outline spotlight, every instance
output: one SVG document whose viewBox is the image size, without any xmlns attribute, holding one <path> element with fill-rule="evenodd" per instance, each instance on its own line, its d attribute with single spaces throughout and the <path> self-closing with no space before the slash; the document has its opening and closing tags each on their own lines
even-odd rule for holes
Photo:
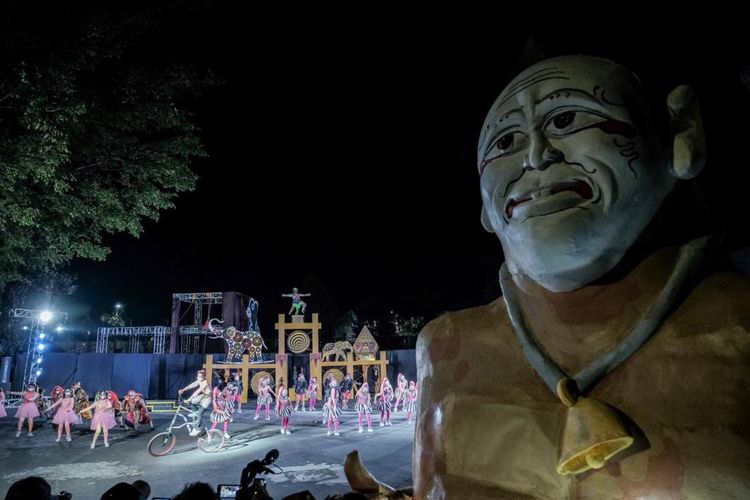
<svg viewBox="0 0 750 500">
<path fill-rule="evenodd" d="M 46 323 L 51 320 L 53 315 L 50 311 L 45 311 L 40 312 L 39 318 L 42 323 Z"/>
<path fill-rule="evenodd" d="M 42 351 L 45 349 L 45 344 L 39 344 L 38 347 L 39 350 Z"/>
<path fill-rule="evenodd" d="M 40 356 L 37 360 L 37 364 L 41 364 L 43 360 L 42 356 L 41 358 Z"/>
<path fill-rule="evenodd" d="M 23 325 L 22 330 L 28 330 L 28 326 L 24 326 Z"/>
<path fill-rule="evenodd" d="M 42 370 L 37 370 L 36 372 L 36 376 L 40 376 L 42 372 L 40 371 Z"/>
<path fill-rule="evenodd" d="M 44 339 L 46 335 L 45 336 L 45 332 L 44 334 L 43 332 L 39 334 L 39 338 L 42 339 Z"/>
<path fill-rule="evenodd" d="M 61 332 L 65 329 L 62 326 L 58 325 L 55 330 L 57 331 L 55 332 Z"/>
</svg>

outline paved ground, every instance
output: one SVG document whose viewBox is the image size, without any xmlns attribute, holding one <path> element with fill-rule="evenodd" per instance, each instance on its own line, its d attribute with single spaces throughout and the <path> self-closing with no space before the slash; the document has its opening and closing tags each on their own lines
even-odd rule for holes
<svg viewBox="0 0 750 500">
<path fill-rule="evenodd" d="M 352 450 L 358 450 L 364 463 L 377 478 L 396 487 L 411 485 L 411 457 L 414 427 L 406 423 L 405 412 L 395 414 L 392 427 L 380 427 L 375 424 L 373 433 L 357 434 L 356 412 L 344 412 L 340 437 L 326 436 L 326 428 L 321 422 L 321 412 L 297 412 L 292 415 L 290 436 L 279 434 L 279 419 L 253 421 L 253 413 L 239 414 L 230 428 L 231 439 L 220 452 L 207 454 L 197 448 L 195 438 L 189 438 L 185 429 L 177 430 L 177 446 L 169 456 L 154 458 L 147 452 L 146 446 L 153 433 L 138 433 L 114 429 L 110 439 L 111 448 L 104 448 L 100 437 L 97 448 L 93 450 L 89 447 L 93 433 L 82 426 L 74 431 L 72 442 L 55 443 L 56 434 L 50 423 L 44 423 L 28 438 L 24 432 L 20 438 L 15 438 L 16 421 L 10 417 L 0 419 L 0 499 L 4 497 L 11 482 L 32 475 L 41 476 L 51 483 L 54 493 L 64 490 L 71 492 L 74 500 L 98 499 L 103 492 L 117 482 L 143 479 L 151 483 L 153 496 L 169 497 L 180 491 L 186 482 L 204 481 L 213 485 L 238 483 L 242 468 L 251 460 L 264 457 L 268 450 L 275 448 L 280 451 L 279 465 L 284 471 L 268 478 L 268 492 L 277 500 L 288 494 L 308 489 L 320 500 L 331 494 L 349 491 L 342 466 L 345 455 Z M 171 416 L 160 414 L 155 417 L 156 432 L 166 427 Z"/>
</svg>

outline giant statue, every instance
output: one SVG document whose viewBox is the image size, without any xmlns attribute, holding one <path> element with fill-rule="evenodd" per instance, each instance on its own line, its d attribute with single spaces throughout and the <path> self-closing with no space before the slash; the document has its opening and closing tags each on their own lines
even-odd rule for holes
<svg viewBox="0 0 750 500">
<path fill-rule="evenodd" d="M 419 415 L 414 448 L 414 494 L 420 498 L 750 498 L 750 283 L 735 274 L 710 272 L 713 240 L 707 226 L 699 224 L 700 206 L 691 181 L 705 165 L 706 149 L 697 94 L 688 86 L 677 86 L 655 105 L 640 81 L 628 68 L 610 60 L 578 55 L 545 59 L 528 65 L 507 84 L 488 112 L 479 137 L 477 166 L 482 203 L 481 224 L 499 238 L 505 260 L 498 275 L 503 296 L 487 305 L 443 315 L 425 326 L 418 340 Z"/>
</svg>

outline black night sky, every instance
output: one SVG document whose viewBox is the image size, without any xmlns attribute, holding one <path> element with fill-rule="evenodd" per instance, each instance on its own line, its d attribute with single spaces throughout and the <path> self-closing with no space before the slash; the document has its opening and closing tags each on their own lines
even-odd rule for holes
<svg viewBox="0 0 750 500">
<path fill-rule="evenodd" d="M 458 20 L 384 17 L 318 24 L 226 7 L 197 8 L 184 8 L 154 20 L 157 35 L 144 41 L 135 56 L 212 68 L 225 83 L 186 105 L 194 111 L 211 158 L 194 163 L 200 178 L 197 189 L 178 198 L 175 210 L 164 213 L 157 223 L 148 223 L 140 240 L 125 236 L 107 237 L 113 251 L 105 263 L 78 261 L 71 268 L 78 276 L 78 291 L 57 305 L 71 313 L 71 324 L 96 326 L 99 316 L 121 301 L 132 325 L 169 324 L 171 293 L 236 290 L 259 299 L 262 331 L 272 330 L 276 315 L 289 307 L 280 296 L 295 286 L 314 295 L 308 300 L 313 311 L 321 299 L 333 304 L 340 313 L 353 308 L 363 317 L 385 305 L 403 313 L 433 317 L 443 311 L 481 304 L 497 296 L 496 270 L 501 260 L 499 245 L 479 224 L 480 199 L 475 164 L 476 137 L 485 113 L 515 62 L 528 32 L 491 19 L 474 19 L 461 28 Z M 563 29 L 541 33 L 547 42 L 559 42 L 559 47 L 633 60 L 661 86 L 689 83 L 697 88 L 704 104 L 710 159 L 700 181 L 717 213 L 729 214 L 727 248 L 736 251 L 749 245 L 744 219 L 746 187 L 735 181 L 745 169 L 750 97 L 740 77 L 745 57 L 740 40 L 684 37 L 679 33 L 640 28 L 637 40 L 628 28 L 586 31 Z"/>
</svg>

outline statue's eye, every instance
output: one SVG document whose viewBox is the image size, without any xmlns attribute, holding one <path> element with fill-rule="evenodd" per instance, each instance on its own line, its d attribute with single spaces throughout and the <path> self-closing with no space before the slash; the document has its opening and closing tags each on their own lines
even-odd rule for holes
<svg viewBox="0 0 750 500">
<path fill-rule="evenodd" d="M 574 120 L 576 113 L 572 111 L 568 111 L 556 115 L 553 119 L 553 123 L 555 127 L 559 129 L 563 129 L 569 126 Z"/>
<path fill-rule="evenodd" d="M 502 150 L 506 150 L 512 147 L 514 142 L 514 134 L 508 134 L 503 136 L 499 139 L 497 143 L 498 147 Z"/>
</svg>

